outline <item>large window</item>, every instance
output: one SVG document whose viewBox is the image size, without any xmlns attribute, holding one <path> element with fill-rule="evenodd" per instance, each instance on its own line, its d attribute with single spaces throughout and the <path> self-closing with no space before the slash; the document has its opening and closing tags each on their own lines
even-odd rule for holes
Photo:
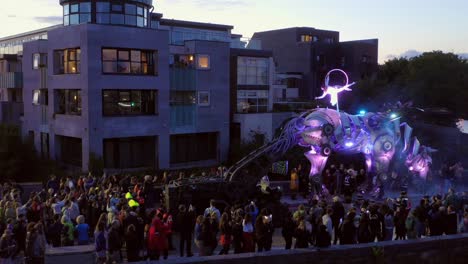
<svg viewBox="0 0 468 264">
<path fill-rule="evenodd" d="M 103 90 L 103 116 L 118 116 L 141 115 L 153 115 L 157 114 L 157 90 Z"/>
<path fill-rule="evenodd" d="M 78 48 L 74 48 L 72 49 L 58 50 L 54 51 L 54 74 L 76 74 L 80 73 L 81 59 L 81 50 Z"/>
<path fill-rule="evenodd" d="M 148 15 L 148 10 L 145 6 L 127 3 L 123 4 L 118 2 L 108 2 L 100 1 L 96 3 L 96 23 L 101 24 L 109 24 L 122 25 L 142 27 L 147 27 Z"/>
<path fill-rule="evenodd" d="M 269 58 L 245 57 L 238 57 L 237 80 L 237 85 L 269 85 Z"/>
<path fill-rule="evenodd" d="M 237 93 L 237 113 L 259 113 L 268 111 L 268 100 L 269 92 L 265 90 L 264 92 L 263 90 L 255 91 L 239 90 Z"/>
<path fill-rule="evenodd" d="M 77 3 L 67 4 L 63 5 L 63 23 L 65 26 L 69 25 L 73 25 L 87 23 L 91 22 L 91 2 L 79 2 L 81 3 Z"/>
<path fill-rule="evenodd" d="M 104 156 L 105 168 L 125 169 L 132 168 L 156 168 L 156 137 L 134 137 L 132 138 L 122 138 L 104 139 Z"/>
<path fill-rule="evenodd" d="M 82 105 L 81 94 L 81 90 L 75 89 L 71 90 L 67 90 L 63 89 L 64 90 L 55 90 L 55 94 L 56 102 L 55 107 L 56 109 L 55 114 L 72 115 L 81 115 L 82 108 L 81 103 Z"/>
<path fill-rule="evenodd" d="M 63 163 L 79 167 L 83 166 L 82 165 L 82 139 L 78 138 L 62 136 L 57 136 L 59 143 L 59 148 L 58 159 Z"/>
<path fill-rule="evenodd" d="M 103 73 L 110 74 L 122 74 L 145 75 L 156 75 L 157 71 L 155 65 L 157 55 L 157 51 L 140 50 L 126 49 L 121 49 L 104 48 L 102 51 L 102 69 Z"/>
<path fill-rule="evenodd" d="M 218 140 L 218 133 L 201 133 L 197 134 L 190 134 L 170 135 L 170 150 L 171 158 L 170 160 L 171 164 L 185 163 L 208 160 L 217 160 Z"/>
</svg>

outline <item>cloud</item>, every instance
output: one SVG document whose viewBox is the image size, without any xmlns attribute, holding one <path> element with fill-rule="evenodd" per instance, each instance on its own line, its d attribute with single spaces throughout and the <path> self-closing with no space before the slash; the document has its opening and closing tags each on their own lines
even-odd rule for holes
<svg viewBox="0 0 468 264">
<path fill-rule="evenodd" d="M 415 57 L 416 57 L 422 54 L 422 52 L 415 50 L 408 50 L 403 53 L 398 56 L 402 58 L 407 58 L 409 59 Z"/>
<path fill-rule="evenodd" d="M 34 17 L 33 20 L 39 23 L 50 24 L 59 24 L 63 22 L 63 17 L 61 16 L 45 16 L 43 17 Z"/>
</svg>

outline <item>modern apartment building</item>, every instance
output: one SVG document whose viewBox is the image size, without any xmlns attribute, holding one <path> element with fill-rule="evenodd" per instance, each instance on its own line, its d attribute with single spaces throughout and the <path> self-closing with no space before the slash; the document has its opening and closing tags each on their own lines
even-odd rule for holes
<svg viewBox="0 0 468 264">
<path fill-rule="evenodd" d="M 372 77 L 377 70 L 378 62 L 378 41 L 377 39 L 340 42 L 339 32 L 335 31 L 323 30 L 307 27 L 295 27 L 254 33 L 253 38 L 262 42 L 262 49 L 271 50 L 277 67 L 277 72 L 284 74 L 302 75 L 301 87 L 299 87 L 299 98 L 306 100 L 311 100 L 315 97 L 321 95 L 321 89 L 324 78 L 329 70 L 336 68 L 344 69 L 350 76 L 353 81 L 358 81 L 367 77 Z"/>
<path fill-rule="evenodd" d="M 233 26 L 162 18 L 162 14 L 154 12 L 153 0 L 60 0 L 63 10 L 63 24 L 0 39 L 0 122 L 9 122 L 21 126 L 22 135 L 31 139 L 42 156 L 54 159 L 71 167 L 87 171 L 91 159 L 102 158 L 105 169 L 113 171 L 148 168 L 170 169 L 210 166 L 226 161 L 230 145 L 248 136 L 251 131 L 268 130 L 265 140 L 270 140 L 275 127 L 289 114 L 267 117 L 273 110 L 273 102 L 297 97 L 307 80 L 309 68 L 304 58 L 298 59 L 294 74 L 281 61 L 283 55 L 276 57 L 275 46 L 254 36 L 250 41 L 244 41 L 241 35 L 231 34 Z M 278 70 L 283 72 L 280 84 L 276 75 Z"/>
</svg>

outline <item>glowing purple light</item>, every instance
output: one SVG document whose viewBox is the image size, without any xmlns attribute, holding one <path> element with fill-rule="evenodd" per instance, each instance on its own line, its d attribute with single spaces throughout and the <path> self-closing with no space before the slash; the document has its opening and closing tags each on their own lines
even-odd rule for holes
<svg viewBox="0 0 468 264">
<path fill-rule="evenodd" d="M 414 169 L 413 165 L 412 167 L 411 165 L 409 168 L 410 171 L 413 171 Z"/>
<path fill-rule="evenodd" d="M 329 71 L 325 78 L 325 87 L 321 89 L 324 91 L 321 97 L 316 97 L 316 99 L 322 99 L 326 97 L 328 95 L 330 95 L 330 104 L 333 106 L 337 105 L 337 109 L 339 112 L 338 99 L 338 94 L 344 91 L 352 91 L 352 89 L 348 88 L 355 84 L 354 82 L 350 84 L 349 85 L 349 80 L 348 76 L 343 70 L 339 69 L 334 69 L 330 71 Z M 345 77 L 346 83 L 345 85 L 341 87 L 337 86 L 330 86 L 329 84 L 330 74 L 334 72 L 338 72 L 342 73 Z"/>
<path fill-rule="evenodd" d="M 350 141 L 349 141 L 345 143 L 345 146 L 349 148 L 350 147 L 354 146 L 354 143 Z"/>
</svg>

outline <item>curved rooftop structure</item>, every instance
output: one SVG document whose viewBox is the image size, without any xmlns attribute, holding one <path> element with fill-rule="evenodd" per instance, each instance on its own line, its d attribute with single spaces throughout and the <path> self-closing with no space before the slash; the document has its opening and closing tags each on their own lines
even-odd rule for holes
<svg viewBox="0 0 468 264">
<path fill-rule="evenodd" d="M 152 0 L 78 0 L 59 0 L 63 8 L 63 25 L 65 26 L 89 23 L 98 24 L 103 24 L 136 27 L 148 27 L 150 23 L 150 14 L 152 10 Z"/>
</svg>

